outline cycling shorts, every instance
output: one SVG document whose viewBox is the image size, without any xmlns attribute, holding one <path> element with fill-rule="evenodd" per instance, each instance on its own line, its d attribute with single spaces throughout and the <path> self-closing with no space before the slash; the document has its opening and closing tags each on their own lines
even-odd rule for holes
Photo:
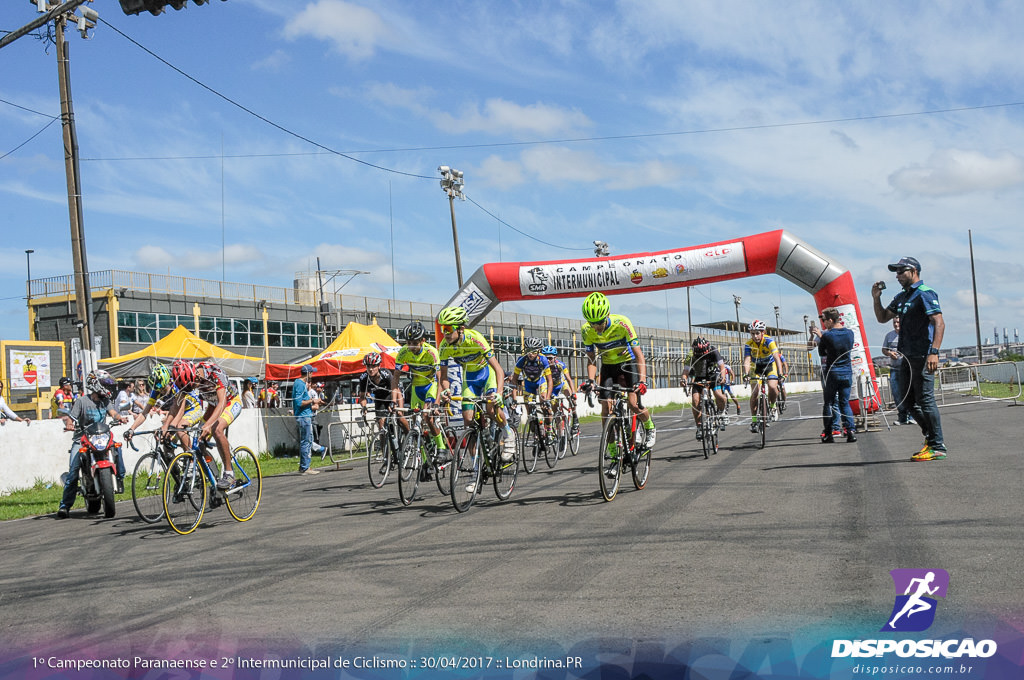
<svg viewBox="0 0 1024 680">
<path fill-rule="evenodd" d="M 546 385 L 546 380 L 542 378 L 534 381 L 528 380 L 523 380 L 523 388 L 525 392 L 533 395 L 542 396 L 539 390 Z"/>
<path fill-rule="evenodd" d="M 754 367 L 756 375 L 763 377 L 770 380 L 778 380 L 777 364 L 772 360 L 763 363 L 761 362 L 757 362 Z"/>
<path fill-rule="evenodd" d="M 181 427 L 189 428 L 197 424 L 205 415 L 204 410 L 198 401 L 193 400 L 189 400 L 183 413 L 180 423 Z"/>
<path fill-rule="evenodd" d="M 559 395 L 563 388 L 566 389 L 565 396 L 570 396 L 567 383 L 563 381 L 553 386 L 552 391 L 552 396 L 553 398 Z"/>
<path fill-rule="evenodd" d="M 463 399 L 462 410 L 471 410 L 476 407 L 471 400 L 481 398 L 497 391 L 495 374 L 488 365 L 477 371 L 464 371 L 464 376 L 462 394 Z"/>
<path fill-rule="evenodd" d="M 611 387 L 618 386 L 628 391 L 638 382 L 638 373 L 635 361 L 628 361 L 617 364 L 607 364 L 602 362 L 599 379 L 599 399 L 613 399 Z M 643 409 L 641 397 L 637 393 L 637 408 Z"/>
<path fill-rule="evenodd" d="M 226 426 L 231 424 L 239 415 L 243 407 L 240 396 L 236 395 L 230 399 L 218 419 L 224 422 Z M 203 415 L 202 420 L 207 421 L 216 407 L 215 404 L 208 407 Z"/>
<path fill-rule="evenodd" d="M 411 392 L 409 406 L 412 408 L 420 408 L 426 405 L 431 405 L 436 401 L 437 395 L 437 381 L 424 385 L 414 385 Z"/>
</svg>

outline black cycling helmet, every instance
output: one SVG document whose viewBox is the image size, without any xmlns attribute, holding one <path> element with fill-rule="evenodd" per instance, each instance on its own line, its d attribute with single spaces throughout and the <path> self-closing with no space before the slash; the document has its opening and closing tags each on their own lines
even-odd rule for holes
<svg viewBox="0 0 1024 680">
<path fill-rule="evenodd" d="M 525 349 L 527 353 L 539 352 L 543 346 L 543 342 L 540 338 L 534 337 L 530 337 L 525 339 Z"/>
<path fill-rule="evenodd" d="M 693 340 L 691 344 L 692 348 L 703 353 L 710 349 L 710 343 L 705 337 L 699 336 Z"/>
<path fill-rule="evenodd" d="M 417 342 L 423 339 L 426 335 L 426 331 L 423 325 L 420 321 L 413 321 L 405 326 L 404 332 L 405 338 L 407 342 Z"/>
</svg>

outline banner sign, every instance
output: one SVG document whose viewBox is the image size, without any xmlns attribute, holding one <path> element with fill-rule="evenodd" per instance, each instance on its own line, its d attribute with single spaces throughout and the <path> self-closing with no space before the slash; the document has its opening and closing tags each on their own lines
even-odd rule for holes
<svg viewBox="0 0 1024 680">
<path fill-rule="evenodd" d="M 48 389 L 51 385 L 50 362 L 49 352 L 43 351 L 12 350 L 10 352 L 10 381 L 12 389 Z"/>
<path fill-rule="evenodd" d="M 638 289 L 685 281 L 692 281 L 742 273 L 747 270 L 743 241 L 641 256 L 626 256 L 620 259 L 604 259 L 580 262 L 554 263 L 521 266 L 518 271 L 520 291 L 523 296 L 565 295 L 565 293 Z"/>
</svg>

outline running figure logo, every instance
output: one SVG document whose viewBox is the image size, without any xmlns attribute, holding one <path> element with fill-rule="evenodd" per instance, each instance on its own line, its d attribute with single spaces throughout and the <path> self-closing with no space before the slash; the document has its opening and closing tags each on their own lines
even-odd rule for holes
<svg viewBox="0 0 1024 680">
<path fill-rule="evenodd" d="M 928 629 L 934 621 L 937 605 L 936 596 L 945 598 L 949 582 L 949 573 L 941 569 L 894 569 L 889 572 L 893 579 L 896 592 L 895 602 L 888 622 L 880 631 L 920 632 Z"/>
</svg>

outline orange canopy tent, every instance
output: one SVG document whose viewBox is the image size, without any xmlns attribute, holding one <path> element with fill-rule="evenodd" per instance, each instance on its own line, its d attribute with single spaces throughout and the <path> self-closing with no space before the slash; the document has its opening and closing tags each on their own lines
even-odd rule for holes
<svg viewBox="0 0 1024 680">
<path fill-rule="evenodd" d="M 310 365 L 317 369 L 315 376 L 317 380 L 329 377 L 347 376 L 360 373 L 365 369 L 362 362 L 365 355 L 371 352 L 382 353 L 382 367 L 394 369 L 394 357 L 400 345 L 375 323 L 371 325 L 365 325 L 354 322 L 350 322 L 336 339 L 320 354 L 306 361 L 295 364 L 266 364 L 266 380 L 293 380 L 301 377 L 301 366 Z"/>
</svg>

